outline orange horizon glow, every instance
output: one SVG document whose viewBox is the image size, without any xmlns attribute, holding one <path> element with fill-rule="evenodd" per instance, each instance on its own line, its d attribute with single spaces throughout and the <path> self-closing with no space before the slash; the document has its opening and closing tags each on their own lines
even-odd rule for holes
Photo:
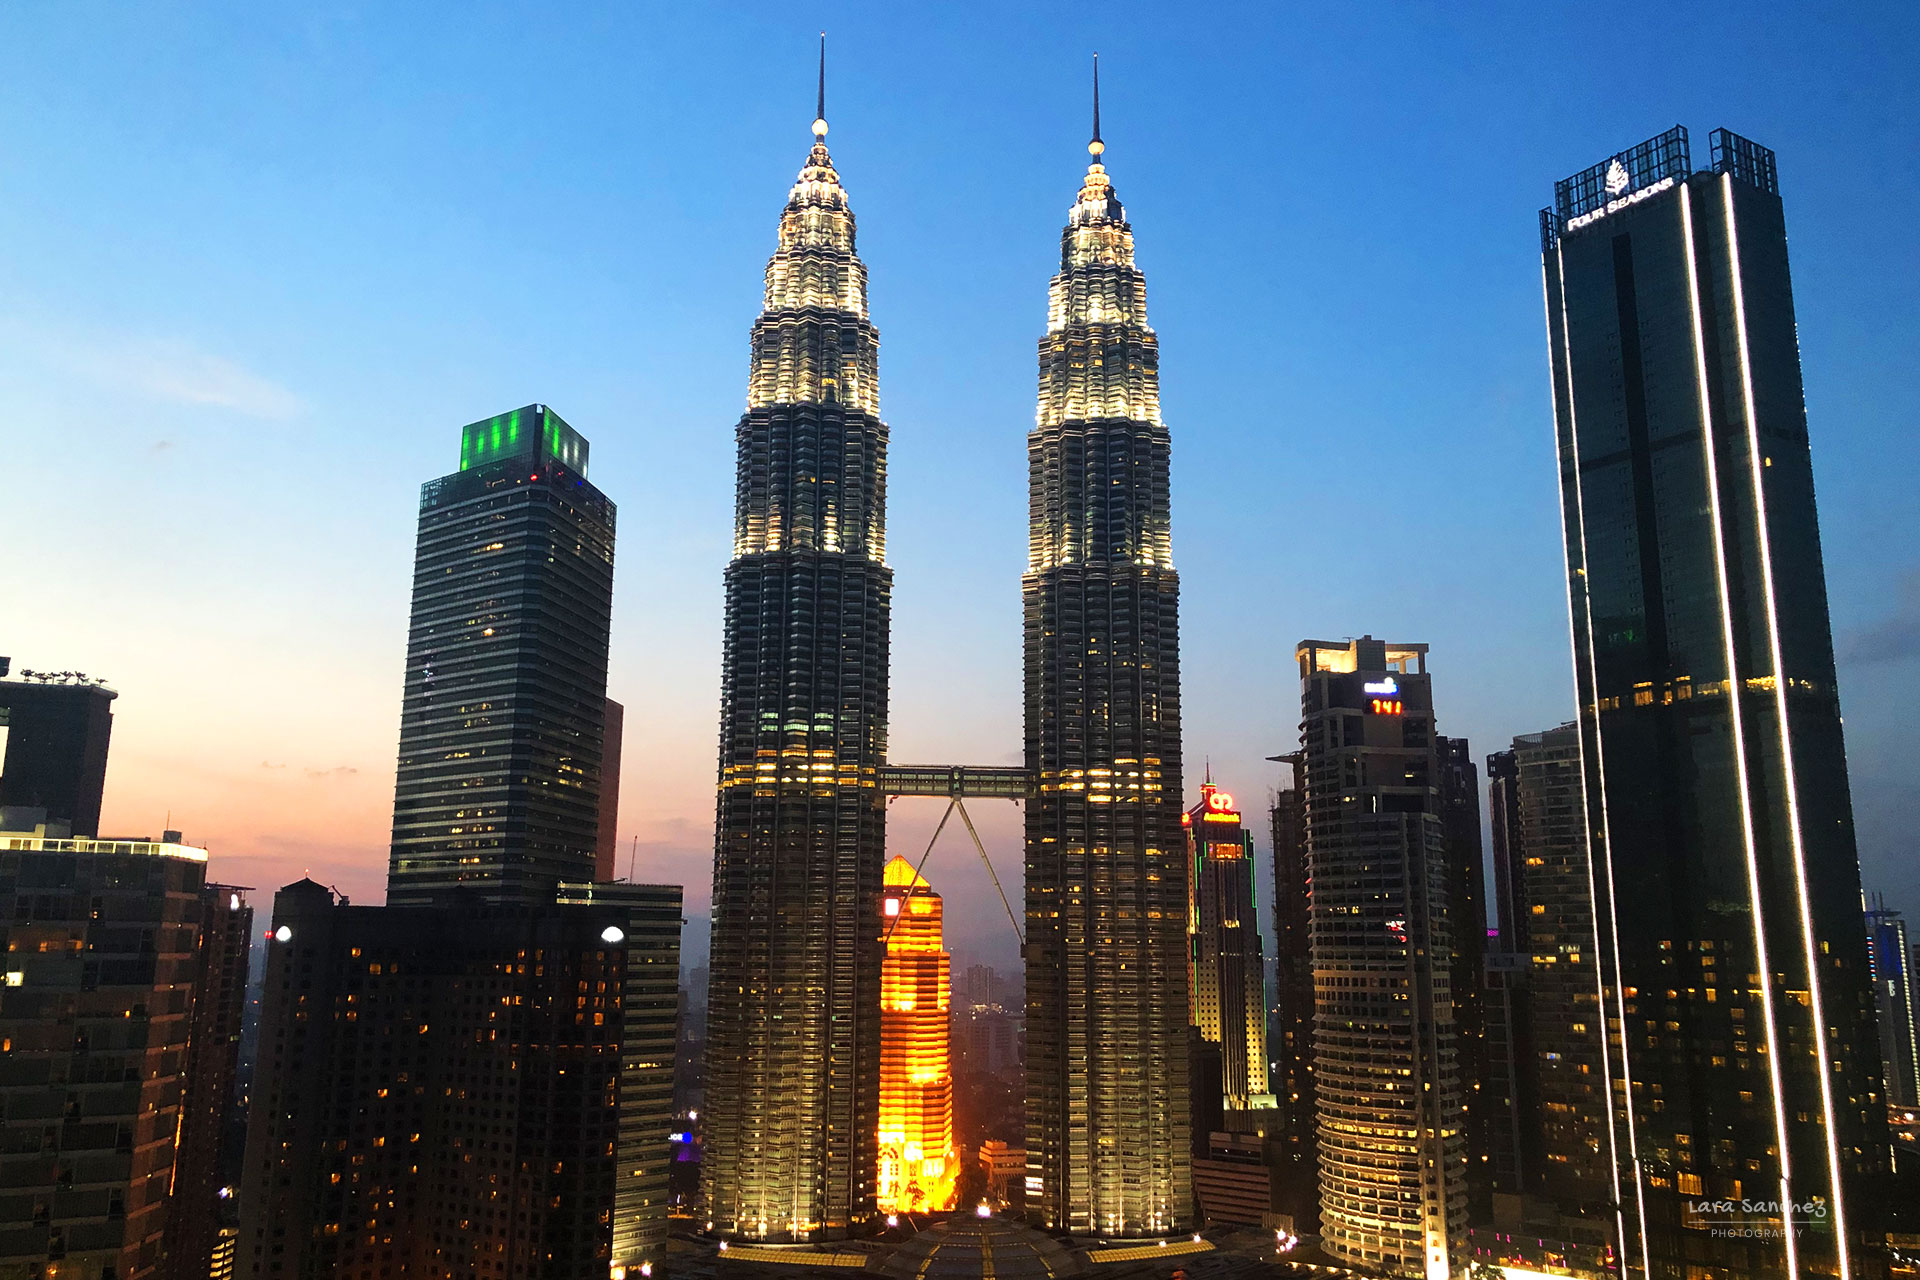
<svg viewBox="0 0 1920 1280">
<path fill-rule="evenodd" d="M 943 901 L 905 858 L 896 856 L 886 865 L 882 917 L 887 933 L 881 980 L 881 1050 L 878 1205 L 883 1213 L 938 1212 L 955 1207 L 958 1167 L 953 1137 L 953 1087 L 950 1052 L 950 956 L 943 948 Z"/>
</svg>

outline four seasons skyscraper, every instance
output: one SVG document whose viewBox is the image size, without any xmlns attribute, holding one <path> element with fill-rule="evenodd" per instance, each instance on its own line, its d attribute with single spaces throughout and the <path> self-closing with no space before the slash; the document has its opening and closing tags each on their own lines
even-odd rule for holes
<svg viewBox="0 0 1920 1280">
<path fill-rule="evenodd" d="M 1156 336 L 1146 322 L 1144 278 L 1134 264 L 1132 233 L 1102 161 L 1096 77 L 1091 163 L 1063 234 L 1061 268 L 1050 284 L 1048 331 L 1040 341 L 1038 422 L 1029 437 L 1030 553 L 1024 580 L 1025 759 L 1038 784 L 1026 814 L 1028 1207 L 1037 1222 L 1054 1230 L 1100 1235 L 1150 1234 L 1182 1228 L 1190 1214 L 1185 936 L 1187 887 L 1182 826 L 1176 574 L 1170 556 L 1169 439 L 1158 401 Z"/>
<path fill-rule="evenodd" d="M 832 1238 L 856 1230 L 874 1211 L 878 1111 L 881 944 L 877 924 L 884 857 L 884 803 L 876 777 L 886 749 L 891 571 L 884 563 L 886 426 L 878 418 L 875 329 L 868 319 L 865 269 L 855 253 L 855 220 L 825 144 L 824 73 L 814 143 L 781 217 L 778 248 L 767 267 L 763 313 L 753 327 L 749 403 L 738 425 L 735 551 L 725 577 L 726 606 L 711 960 L 705 1174 L 709 1215 L 721 1233 L 781 1239 Z"/>
</svg>

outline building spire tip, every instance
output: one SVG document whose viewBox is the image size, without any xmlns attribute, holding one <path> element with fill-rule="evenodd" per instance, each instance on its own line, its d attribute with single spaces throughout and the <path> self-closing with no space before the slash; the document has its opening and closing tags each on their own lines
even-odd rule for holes
<svg viewBox="0 0 1920 1280">
<path fill-rule="evenodd" d="M 1097 163 L 1104 150 L 1104 143 L 1101 138 L 1100 121 L 1098 54 L 1096 50 L 1093 55 L 1093 123 L 1091 140 L 1088 145 L 1088 151 Z"/>
<path fill-rule="evenodd" d="M 823 139 L 828 131 L 825 113 L 825 56 L 826 36 L 824 30 L 820 34 L 819 57 L 819 71 L 816 116 L 812 126 L 812 131 L 816 138 Z"/>
</svg>

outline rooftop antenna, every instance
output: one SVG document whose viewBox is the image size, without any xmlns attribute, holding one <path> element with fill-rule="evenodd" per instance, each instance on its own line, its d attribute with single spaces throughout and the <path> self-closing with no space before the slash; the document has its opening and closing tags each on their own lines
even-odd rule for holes
<svg viewBox="0 0 1920 1280">
<path fill-rule="evenodd" d="M 634 881 L 635 869 L 635 865 L 637 861 L 637 851 L 638 837 L 637 834 L 632 838 L 632 843 L 630 853 L 630 860 L 628 880 L 630 884 Z"/>
</svg>

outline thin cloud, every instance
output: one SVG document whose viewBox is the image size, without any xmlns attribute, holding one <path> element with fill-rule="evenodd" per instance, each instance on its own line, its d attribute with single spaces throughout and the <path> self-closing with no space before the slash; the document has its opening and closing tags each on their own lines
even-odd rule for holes
<svg viewBox="0 0 1920 1280">
<path fill-rule="evenodd" d="M 1849 634 L 1839 647 L 1839 662 L 1850 665 L 1869 666 L 1900 661 L 1920 655 L 1920 569 L 1908 571 L 1902 578 L 1898 595 L 1891 612 L 1877 621 Z"/>
<path fill-rule="evenodd" d="M 161 340 L 139 340 L 122 345 L 119 349 L 92 353 L 89 370 L 162 400 L 186 405 L 225 408 L 256 419 L 285 420 L 299 414 L 301 401 L 289 390 L 222 357 L 199 351 L 184 342 Z"/>
<path fill-rule="evenodd" d="M 305 407 L 299 397 L 280 384 L 222 356 L 207 352 L 184 340 L 130 336 L 51 334 L 15 322 L 1 326 L 38 349 L 45 361 L 86 378 L 156 400 L 185 406 L 221 408 L 253 418 L 279 421 L 296 417 Z"/>
<path fill-rule="evenodd" d="M 359 770 L 352 766 L 342 765 L 329 769 L 305 768 L 303 771 L 307 777 L 318 779 L 349 776 L 358 774 Z"/>
</svg>

